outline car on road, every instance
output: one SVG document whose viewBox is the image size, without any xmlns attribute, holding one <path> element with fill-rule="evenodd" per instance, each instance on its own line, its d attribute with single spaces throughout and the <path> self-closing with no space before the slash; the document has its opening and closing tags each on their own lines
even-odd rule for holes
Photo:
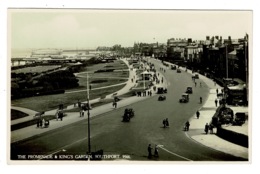
<svg viewBox="0 0 260 174">
<path fill-rule="evenodd" d="M 174 70 L 176 70 L 177 69 L 175 65 L 171 65 L 171 69 Z"/>
<path fill-rule="evenodd" d="M 166 96 L 165 95 L 161 95 L 158 97 L 158 101 L 161 101 L 166 100 Z"/>
<path fill-rule="evenodd" d="M 132 117 L 134 117 L 135 114 L 133 109 L 131 108 L 126 108 L 124 112 L 123 118 L 123 122 L 129 122 Z"/>
<path fill-rule="evenodd" d="M 188 94 L 192 94 L 193 92 L 192 87 L 187 87 L 186 92 Z"/>
<path fill-rule="evenodd" d="M 192 76 L 194 79 L 199 79 L 199 75 L 200 74 L 196 73 Z"/>
<path fill-rule="evenodd" d="M 178 67 L 177 72 L 177 73 L 181 73 L 181 71 Z"/>
<path fill-rule="evenodd" d="M 181 97 L 181 99 L 179 99 L 180 104 L 181 103 L 185 103 L 189 102 L 189 94 L 185 93 L 183 93 Z"/>
</svg>

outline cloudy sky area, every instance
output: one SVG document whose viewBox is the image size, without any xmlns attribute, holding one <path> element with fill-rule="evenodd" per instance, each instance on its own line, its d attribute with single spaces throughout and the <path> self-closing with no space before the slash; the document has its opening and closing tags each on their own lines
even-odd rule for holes
<svg viewBox="0 0 260 174">
<path fill-rule="evenodd" d="M 229 36 L 233 38 L 241 38 L 247 33 L 251 33 L 252 17 L 252 13 L 248 11 L 195 11 L 151 10 L 142 11 L 136 10 L 84 10 L 31 10 L 17 10 L 9 10 L 9 26 L 8 30 L 12 48 L 16 49 L 33 48 L 95 48 L 98 46 L 112 46 L 116 44 L 120 44 L 125 47 L 129 46 L 133 46 L 134 42 L 145 42 L 149 43 L 153 42 L 166 43 L 168 38 L 191 38 L 194 40 L 204 40 L 207 35 L 212 36 L 220 35 L 225 39 Z"/>
</svg>

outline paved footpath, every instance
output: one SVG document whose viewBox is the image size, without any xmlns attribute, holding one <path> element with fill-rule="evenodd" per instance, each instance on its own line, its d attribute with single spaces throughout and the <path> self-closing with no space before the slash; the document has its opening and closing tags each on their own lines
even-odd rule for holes
<svg viewBox="0 0 260 174">
<path fill-rule="evenodd" d="M 196 118 L 196 114 L 189 120 L 190 122 L 190 129 L 198 129 L 199 131 L 197 135 L 191 135 L 190 137 L 194 140 L 206 146 L 223 152 L 229 154 L 247 159 L 248 159 L 248 148 L 243 147 L 225 140 L 219 137 L 215 134 L 207 134 L 207 136 L 204 132 L 204 128 L 206 123 L 210 123 L 213 115 L 214 115 L 217 108 L 215 104 L 215 100 L 217 97 L 217 88 L 220 92 L 221 87 L 213 82 L 213 80 L 201 75 L 199 76 L 200 80 L 204 81 L 207 85 L 210 90 L 209 96 L 208 97 L 205 103 L 201 109 L 200 110 L 200 115 L 199 119 Z M 248 125 L 247 123 L 240 127 L 236 126 L 228 126 L 224 127 L 233 131 L 242 133 L 248 135 Z M 244 112 L 248 111 L 248 107 L 230 107 L 234 112 L 235 113 L 240 111 L 244 111 Z"/>
</svg>

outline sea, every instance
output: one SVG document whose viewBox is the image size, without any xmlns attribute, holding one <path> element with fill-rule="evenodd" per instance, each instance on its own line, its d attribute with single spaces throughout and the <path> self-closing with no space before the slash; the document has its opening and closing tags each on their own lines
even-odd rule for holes
<svg viewBox="0 0 260 174">
<path fill-rule="evenodd" d="M 32 50 L 33 49 L 11 49 L 10 57 L 13 58 L 29 58 L 31 56 Z M 19 64 L 16 60 L 14 63 L 13 61 L 11 66 L 17 66 L 24 65 L 27 63 L 24 61 L 19 61 Z"/>
</svg>

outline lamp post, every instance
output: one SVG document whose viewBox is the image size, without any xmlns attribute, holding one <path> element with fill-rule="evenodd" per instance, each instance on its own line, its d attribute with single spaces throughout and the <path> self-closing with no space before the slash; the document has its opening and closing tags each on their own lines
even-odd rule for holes
<svg viewBox="0 0 260 174">
<path fill-rule="evenodd" d="M 145 72 L 144 63 L 143 65 L 143 79 L 144 89 L 145 91 Z"/>
<path fill-rule="evenodd" d="M 87 72 L 87 98 L 88 108 L 87 109 L 88 113 L 87 111 L 88 119 L 88 154 L 90 155 L 91 154 L 91 150 L 90 137 L 90 110 L 89 95 L 89 77 Z"/>
<path fill-rule="evenodd" d="M 248 103 L 248 74 L 247 59 L 248 59 L 247 54 L 248 53 L 247 48 L 248 44 L 247 46 L 248 42 L 247 38 L 246 37 L 245 44 L 245 71 L 246 75 L 245 73 L 246 79 L 246 98 Z"/>
<path fill-rule="evenodd" d="M 226 54 L 226 77 L 228 80 L 228 62 L 227 49 L 227 44 L 226 46 L 226 50 L 225 48 Z"/>
</svg>

